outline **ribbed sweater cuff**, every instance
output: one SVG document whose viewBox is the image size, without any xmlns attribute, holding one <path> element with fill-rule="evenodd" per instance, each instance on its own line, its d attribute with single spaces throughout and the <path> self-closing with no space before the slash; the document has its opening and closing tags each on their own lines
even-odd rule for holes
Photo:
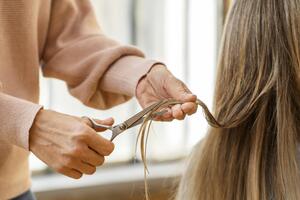
<svg viewBox="0 0 300 200">
<path fill-rule="evenodd" d="M 41 105 L 38 105 L 31 102 L 2 93 L 0 93 L 0 117 L 1 121 L 0 126 L 0 140 L 5 141 L 11 144 L 16 145 L 27 150 L 29 149 L 29 131 L 31 127 L 37 113 L 42 107 Z"/>
<path fill-rule="evenodd" d="M 135 56 L 126 56 L 121 58 L 117 61 L 107 70 L 102 79 L 100 83 L 100 88 L 105 91 L 130 96 L 135 96 L 136 87 L 140 79 L 146 75 L 154 65 L 159 64 L 164 64 L 154 60 L 148 60 L 141 57 Z"/>
</svg>

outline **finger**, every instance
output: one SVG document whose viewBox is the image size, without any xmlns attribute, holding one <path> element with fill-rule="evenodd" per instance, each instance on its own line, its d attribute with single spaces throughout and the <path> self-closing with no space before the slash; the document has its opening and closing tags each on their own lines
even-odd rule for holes
<svg viewBox="0 0 300 200">
<path fill-rule="evenodd" d="M 81 159 L 85 162 L 93 166 L 99 166 L 103 164 L 105 159 L 103 158 L 105 157 L 97 153 L 93 150 L 89 148 L 88 147 Z"/>
<path fill-rule="evenodd" d="M 196 113 L 198 107 L 195 103 L 189 102 L 182 104 L 181 107 L 182 111 L 186 114 L 191 115 L 195 113 Z"/>
<path fill-rule="evenodd" d="M 170 122 L 174 120 L 174 117 L 169 117 L 171 118 L 164 118 L 160 121 L 166 122 Z"/>
<path fill-rule="evenodd" d="M 80 171 L 73 169 L 65 167 L 62 168 L 56 171 L 71 178 L 78 179 L 82 177 L 82 173 Z"/>
<path fill-rule="evenodd" d="M 162 121 L 162 116 L 160 115 L 155 117 L 152 119 L 155 121 Z"/>
<path fill-rule="evenodd" d="M 161 121 L 172 121 L 174 118 L 172 114 L 172 112 L 171 108 L 166 108 L 167 112 L 162 115 L 161 117 Z"/>
<path fill-rule="evenodd" d="M 181 109 L 181 105 L 179 104 L 175 105 L 172 107 L 172 114 L 175 119 L 181 120 L 185 118 L 185 114 L 184 113 Z"/>
<path fill-rule="evenodd" d="M 170 118 L 169 116 L 167 117 L 159 116 L 154 119 L 154 121 L 170 121 L 174 120 L 174 118 L 171 114 Z"/>
<path fill-rule="evenodd" d="M 111 154 L 114 149 L 114 144 L 110 141 L 97 134 L 96 132 L 93 132 L 89 134 L 90 136 L 87 142 L 89 147 L 99 154 L 103 156 L 107 156 Z"/>
<path fill-rule="evenodd" d="M 95 173 L 96 169 L 96 167 L 84 162 L 80 161 L 79 160 L 76 164 L 74 169 L 82 173 L 82 174 L 86 174 L 90 175 L 94 173 Z"/>
<path fill-rule="evenodd" d="M 158 114 L 153 118 L 153 120 L 158 121 L 170 121 L 174 119 L 172 115 L 172 110 L 169 108 L 164 108 L 164 109 L 154 113 L 154 114 Z"/>
<path fill-rule="evenodd" d="M 186 94 L 182 94 L 180 97 L 180 100 L 183 102 L 196 102 L 197 98 L 197 96 L 191 93 L 184 93 Z"/>
<path fill-rule="evenodd" d="M 172 112 L 171 108 L 166 108 L 165 111 L 166 109 L 166 113 L 165 113 L 161 116 L 165 119 L 170 118 L 172 118 Z"/>
</svg>

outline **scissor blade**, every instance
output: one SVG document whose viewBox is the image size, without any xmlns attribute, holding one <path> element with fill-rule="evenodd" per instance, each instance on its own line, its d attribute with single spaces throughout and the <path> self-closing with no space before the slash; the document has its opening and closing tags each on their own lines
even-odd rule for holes
<svg viewBox="0 0 300 200">
<path fill-rule="evenodd" d="M 151 119 L 153 119 L 159 116 L 161 116 L 167 112 L 169 112 L 167 110 L 163 110 L 163 111 L 156 112 L 151 115 Z M 136 126 L 142 124 L 145 118 L 146 117 L 143 117 L 141 118 L 130 126 L 129 128 L 135 127 Z"/>
<path fill-rule="evenodd" d="M 126 126 L 126 128 L 132 127 L 133 123 L 134 124 L 142 118 L 147 114 L 150 112 L 162 102 L 160 101 L 156 103 L 155 103 L 141 111 L 136 114 L 127 120 L 122 123 Z"/>
<path fill-rule="evenodd" d="M 144 121 L 145 117 L 143 116 L 142 116 L 133 123 L 131 125 L 125 124 L 127 120 L 124 122 L 113 127 L 112 130 L 112 134 L 111 141 L 113 141 L 113 139 L 123 132 L 129 128 L 131 128 L 140 124 Z M 157 112 L 152 114 L 151 118 L 154 118 L 158 116 L 162 115 L 168 111 L 166 110 L 162 110 L 164 111 Z"/>
</svg>

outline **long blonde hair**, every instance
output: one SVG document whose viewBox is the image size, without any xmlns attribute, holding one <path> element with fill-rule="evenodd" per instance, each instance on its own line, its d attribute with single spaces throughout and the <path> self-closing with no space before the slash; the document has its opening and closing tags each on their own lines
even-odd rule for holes
<svg viewBox="0 0 300 200">
<path fill-rule="evenodd" d="M 300 0 L 235 0 L 228 14 L 224 31 L 220 55 L 214 102 L 214 115 L 221 128 L 210 128 L 205 139 L 197 144 L 189 158 L 189 163 L 180 183 L 176 199 L 181 200 L 268 200 L 272 199 L 281 200 L 300 200 L 300 187 L 299 170 L 297 162 L 297 148 L 300 132 L 300 6 Z"/>
</svg>

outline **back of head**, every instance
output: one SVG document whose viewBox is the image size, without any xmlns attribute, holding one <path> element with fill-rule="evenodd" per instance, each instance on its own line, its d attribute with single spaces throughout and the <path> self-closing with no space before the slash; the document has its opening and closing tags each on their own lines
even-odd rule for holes
<svg viewBox="0 0 300 200">
<path fill-rule="evenodd" d="M 195 147 L 190 158 L 188 169 L 183 176 L 176 199 L 203 200 L 258 200 L 281 199 L 296 200 L 300 199 L 300 184 L 299 171 L 297 163 L 297 145 L 300 133 L 300 39 L 300 0 L 235 0 L 227 17 L 220 54 L 214 105 L 214 114 L 219 122 L 223 124 L 224 128 L 211 128 L 204 140 Z"/>
</svg>

